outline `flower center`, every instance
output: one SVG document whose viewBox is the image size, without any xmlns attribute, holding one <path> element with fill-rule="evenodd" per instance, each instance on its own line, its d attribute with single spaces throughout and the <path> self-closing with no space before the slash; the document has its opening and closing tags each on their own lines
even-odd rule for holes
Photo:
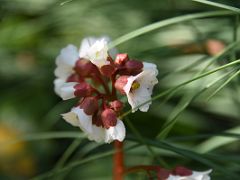
<svg viewBox="0 0 240 180">
<path fill-rule="evenodd" d="M 100 55 L 100 51 L 97 51 L 96 54 L 97 59 Z"/>
<path fill-rule="evenodd" d="M 132 83 L 131 90 L 135 90 L 139 88 L 140 86 L 141 85 L 137 82 L 135 81 Z"/>
</svg>

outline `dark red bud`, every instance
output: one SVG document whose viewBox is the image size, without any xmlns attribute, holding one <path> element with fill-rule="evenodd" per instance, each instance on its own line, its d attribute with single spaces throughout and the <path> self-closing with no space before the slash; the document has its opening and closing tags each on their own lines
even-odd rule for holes
<svg viewBox="0 0 240 180">
<path fill-rule="evenodd" d="M 117 54 L 115 61 L 115 64 L 120 65 L 124 65 L 129 59 L 128 54 Z"/>
<path fill-rule="evenodd" d="M 95 113 L 92 119 L 92 124 L 93 124 L 99 127 L 104 127 L 103 124 L 101 117 L 101 115 L 102 111 L 100 110 L 96 113 Z"/>
<path fill-rule="evenodd" d="M 188 176 L 192 175 L 192 170 L 186 168 L 181 166 L 178 166 L 180 167 L 176 167 L 173 171 L 172 173 L 173 175 L 184 176 Z"/>
<path fill-rule="evenodd" d="M 123 107 L 123 103 L 121 101 L 117 100 L 110 102 L 110 109 L 111 107 L 114 111 L 118 112 L 121 111 Z"/>
<path fill-rule="evenodd" d="M 81 108 L 82 108 L 87 115 L 93 115 L 98 109 L 98 102 L 96 98 L 94 97 L 87 97 L 81 102 L 80 107 Z"/>
<path fill-rule="evenodd" d="M 92 95 L 93 91 L 93 89 L 88 83 L 84 82 L 77 84 L 74 86 L 75 92 L 74 90 L 74 95 L 77 97 L 86 97 Z"/>
<path fill-rule="evenodd" d="M 108 129 L 109 128 L 115 126 L 116 126 L 117 122 L 117 116 L 115 112 L 111 109 L 107 108 L 109 109 L 105 109 L 101 114 L 101 117 L 104 127 Z"/>
<path fill-rule="evenodd" d="M 169 176 L 171 173 L 171 171 L 161 168 L 160 167 L 157 171 L 157 175 L 159 180 L 166 180 Z"/>
<path fill-rule="evenodd" d="M 95 65 L 91 63 L 92 62 L 88 60 L 83 58 L 80 58 L 76 63 L 74 68 L 77 73 L 81 76 L 84 77 L 88 77 L 97 70 Z"/>
<path fill-rule="evenodd" d="M 82 82 L 85 80 L 82 78 L 78 76 L 80 75 L 76 74 L 73 74 L 69 76 L 66 81 L 69 82 Z"/>
<path fill-rule="evenodd" d="M 117 90 L 122 94 L 126 94 L 125 93 L 123 89 L 126 84 L 127 84 L 127 80 L 129 76 L 120 76 L 116 81 L 114 85 Z"/>
<path fill-rule="evenodd" d="M 115 68 L 111 65 L 105 65 L 101 67 L 100 70 L 103 75 L 109 77 L 111 77 L 115 70 Z"/>
<path fill-rule="evenodd" d="M 128 72 L 133 73 L 133 75 L 135 75 L 141 72 L 143 67 L 143 63 L 139 61 L 134 60 L 130 60 L 126 62 L 125 66 Z"/>
</svg>

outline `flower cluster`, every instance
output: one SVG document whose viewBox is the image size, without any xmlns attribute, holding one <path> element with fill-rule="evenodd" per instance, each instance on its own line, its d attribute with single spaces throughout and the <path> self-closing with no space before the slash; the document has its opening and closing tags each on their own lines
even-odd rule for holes
<svg viewBox="0 0 240 180">
<path fill-rule="evenodd" d="M 95 38 L 90 37 L 83 40 L 79 50 L 73 45 L 69 45 L 61 50 L 60 54 L 56 59 L 56 67 L 55 72 L 56 78 L 54 82 L 55 87 L 55 91 L 64 101 L 73 98 L 78 98 L 79 100 L 75 107 L 72 108 L 71 111 L 62 115 L 65 120 L 72 125 L 78 127 L 85 132 L 89 139 L 98 142 L 104 142 L 109 143 L 115 140 L 122 141 L 125 137 L 125 127 L 122 121 L 118 117 L 123 107 L 123 103 L 118 98 L 118 92 L 121 95 L 126 95 L 133 112 L 138 110 L 146 112 L 149 108 L 151 96 L 154 85 L 158 83 L 157 77 L 158 71 L 156 65 L 135 60 L 129 58 L 127 54 L 119 54 L 113 53 L 117 50 L 109 50 L 108 45 L 109 40 L 107 37 Z"/>
</svg>

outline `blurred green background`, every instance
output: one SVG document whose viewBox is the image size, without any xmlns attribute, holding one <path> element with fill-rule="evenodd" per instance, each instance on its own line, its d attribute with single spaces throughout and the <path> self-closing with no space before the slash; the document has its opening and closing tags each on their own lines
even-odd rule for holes
<svg viewBox="0 0 240 180">
<path fill-rule="evenodd" d="M 56 96 L 53 90 L 55 59 L 62 48 L 69 44 L 79 46 L 82 39 L 87 36 L 96 36 L 109 35 L 113 41 L 120 36 L 152 23 L 174 17 L 201 12 L 216 11 L 222 9 L 186 0 L 100 0 L 0 0 L 0 144 L 0 179 L 28 179 L 35 176 L 53 169 L 68 147 L 74 140 L 76 146 L 66 164 L 77 161 L 81 163 L 84 159 L 112 150 L 112 145 L 97 144 L 84 139 L 80 141 L 69 138 L 27 141 L 31 134 L 37 135 L 46 132 L 60 132 L 67 131 L 80 132 L 62 120 L 60 114 L 68 111 L 74 105 L 72 101 L 64 102 Z M 211 99 L 207 102 L 207 97 L 225 82 L 227 76 L 219 81 L 195 98 L 191 99 L 199 90 L 226 73 L 233 74 L 238 67 L 236 66 L 206 77 L 181 88 L 169 99 L 158 99 L 154 101 L 148 113 L 139 112 L 132 114 L 126 119 L 127 133 L 126 148 L 141 143 L 138 147 L 125 152 L 127 166 L 155 164 L 172 168 L 177 165 L 183 165 L 196 170 L 213 169 L 212 179 L 238 179 L 240 175 L 240 144 L 238 140 L 240 132 L 240 80 L 239 75 L 233 79 Z M 120 44 L 117 48 L 119 52 L 128 53 L 131 58 L 156 63 L 159 70 L 159 83 L 154 91 L 155 95 L 194 77 L 209 63 L 211 57 L 236 41 L 238 33 L 238 15 L 227 15 L 225 16 L 196 19 L 161 28 Z M 111 155 L 104 158 L 98 158 L 56 175 L 56 179 L 85 179 L 90 180 L 111 179 L 111 172 L 112 166 Z M 239 55 L 239 49 L 235 42 L 233 50 L 229 50 L 215 61 L 206 70 L 210 70 L 235 60 Z M 159 138 L 165 123 L 175 119 L 177 120 L 167 137 Z M 128 174 L 127 179 L 148 179 L 145 173 Z M 235 7 L 240 7 L 240 1 L 222 0 L 218 2 Z M 24 140 L 17 143 L 5 144 L 20 138 Z M 231 133 L 220 136 L 215 135 L 226 131 Z M 148 148 L 145 143 L 150 143 Z"/>
</svg>

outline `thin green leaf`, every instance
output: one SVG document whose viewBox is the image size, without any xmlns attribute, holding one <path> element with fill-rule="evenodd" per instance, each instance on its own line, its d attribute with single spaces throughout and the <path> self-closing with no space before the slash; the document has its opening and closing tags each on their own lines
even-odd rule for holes
<svg viewBox="0 0 240 180">
<path fill-rule="evenodd" d="M 239 138 L 231 137 L 226 137 L 216 136 L 214 137 L 213 137 L 209 139 L 197 146 L 196 151 L 200 153 L 205 153 L 213 150 L 221 146 L 231 143 L 235 141 L 239 141 Z M 235 133 L 240 135 L 240 127 L 239 126 L 232 129 L 230 129 L 224 132 L 231 133 Z"/>
<path fill-rule="evenodd" d="M 109 48 L 112 48 L 121 44 L 125 42 L 134 38 L 152 31 L 160 28 L 168 26 L 174 24 L 190 20 L 195 19 L 210 17 L 233 15 L 235 14 L 235 13 L 227 11 L 216 11 L 212 12 L 207 12 L 192 14 L 185 15 L 172 18 L 157 22 L 143 27 L 126 34 L 118 38 L 109 44 Z"/>
<path fill-rule="evenodd" d="M 212 82 L 208 84 L 203 88 L 201 90 L 194 94 L 190 94 L 184 97 L 177 106 L 173 112 L 170 116 L 166 123 L 164 124 L 162 129 L 158 135 L 157 134 L 157 138 L 162 139 L 166 138 L 166 137 L 177 121 L 177 120 L 180 115 L 188 106 L 191 103 L 198 97 L 207 90 L 223 79 L 227 77 L 233 71 L 231 71 L 227 73 L 218 78 Z"/>
<path fill-rule="evenodd" d="M 208 102 L 213 96 L 214 96 L 221 90 L 230 82 L 236 77 L 240 74 L 240 70 L 238 71 L 231 76 L 219 87 L 210 95 L 209 96 L 207 99 Z"/>
<path fill-rule="evenodd" d="M 134 126 L 131 122 L 127 116 L 126 118 L 126 122 L 129 127 L 142 144 L 144 144 L 148 150 L 152 157 L 152 158 L 157 160 L 162 166 L 167 167 L 168 167 L 167 163 L 161 159 L 159 158 L 158 157 L 155 153 L 153 149 L 145 142 L 143 137 L 140 133 Z"/>
<path fill-rule="evenodd" d="M 16 140 L 8 140 L 8 142 L 1 143 L 1 145 L 5 145 L 3 146 L 10 145 L 16 143 L 18 143 L 20 141 L 29 141 L 44 140 L 51 139 L 68 138 L 84 138 L 86 137 L 83 133 L 79 132 L 63 131 L 61 132 L 49 132 L 33 134 L 28 134 L 23 136 Z"/>
<path fill-rule="evenodd" d="M 240 9 L 235 7 L 230 6 L 219 3 L 209 1 L 205 0 L 192 0 L 192 1 L 208 5 L 224 9 L 232 11 L 238 13 L 240 13 Z"/>
</svg>

